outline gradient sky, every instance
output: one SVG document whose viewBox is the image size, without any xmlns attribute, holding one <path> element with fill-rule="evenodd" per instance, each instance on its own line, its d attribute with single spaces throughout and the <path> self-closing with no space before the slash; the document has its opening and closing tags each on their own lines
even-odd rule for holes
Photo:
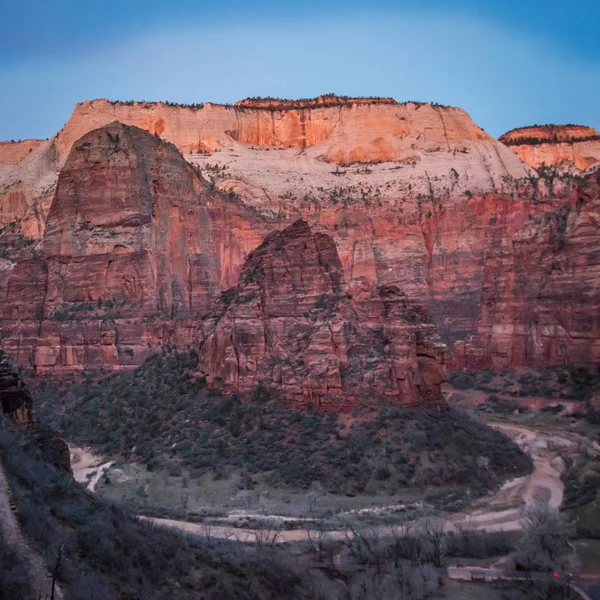
<svg viewBox="0 0 600 600">
<path fill-rule="evenodd" d="M 249 96 L 310 97 L 329 92 L 346 95 L 391 96 L 399 100 L 431 101 L 464 107 L 478 124 L 495 136 L 514 127 L 537 123 L 580 123 L 600 128 L 600 3 L 596 0 L 411 0 L 379 1 L 193 0 L 5 0 L 0 10 L 0 140 L 52 136 L 68 119 L 76 102 L 104 97 L 114 100 L 164 100 L 187 103 L 207 101 L 230 103 Z"/>
</svg>

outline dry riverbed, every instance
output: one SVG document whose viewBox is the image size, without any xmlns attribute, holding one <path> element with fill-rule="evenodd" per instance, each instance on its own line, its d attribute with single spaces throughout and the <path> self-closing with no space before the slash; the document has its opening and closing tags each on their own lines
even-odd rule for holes
<svg viewBox="0 0 600 600">
<path fill-rule="evenodd" d="M 577 452 L 579 441 L 569 434 L 559 435 L 552 431 L 539 431 L 523 426 L 510 423 L 495 423 L 491 425 L 499 428 L 533 458 L 534 471 L 528 476 L 507 481 L 500 490 L 476 502 L 470 509 L 447 515 L 447 529 L 452 530 L 458 527 L 491 531 L 517 531 L 521 529 L 521 520 L 524 507 L 533 502 L 541 502 L 557 508 L 562 504 L 564 489 L 560 470 L 562 457 Z M 243 541 L 254 541 L 267 529 L 279 529 L 278 541 L 293 542 L 307 539 L 309 530 L 316 529 L 317 518 L 304 515 L 290 516 L 269 513 L 265 508 L 229 508 L 213 505 L 206 509 L 220 516 L 218 524 L 189 522 L 183 520 L 151 518 L 156 523 L 193 533 L 221 538 L 234 538 Z M 124 469 L 115 467 L 113 463 L 95 455 L 87 449 L 71 447 L 74 477 L 93 491 L 105 473 L 116 485 L 125 478 Z M 336 517 L 342 522 L 348 518 L 370 516 L 375 519 L 389 514 L 400 513 L 407 508 L 403 503 L 396 503 L 357 508 L 341 507 Z M 381 532 L 390 532 L 390 525 L 381 524 Z M 331 530 L 332 538 L 343 534 L 339 531 Z M 243 522 L 252 523 L 252 527 L 243 527 Z"/>
</svg>

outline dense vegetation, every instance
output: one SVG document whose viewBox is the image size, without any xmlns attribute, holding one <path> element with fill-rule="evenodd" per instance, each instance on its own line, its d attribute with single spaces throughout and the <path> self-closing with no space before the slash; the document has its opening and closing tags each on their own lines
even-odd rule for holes
<svg viewBox="0 0 600 600">
<path fill-rule="evenodd" d="M 17 519 L 29 546 L 44 559 L 49 572 L 55 571 L 60 589 L 67 600 L 137 600 L 141 599 L 204 600 L 214 599 L 265 600 L 275 599 L 366 600 L 381 598 L 418 600 L 456 598 L 456 584 L 445 594 L 438 571 L 447 556 L 473 557 L 494 556 L 513 550 L 517 541 L 513 536 L 461 530 L 456 534 L 444 534 L 444 520 L 429 518 L 415 522 L 403 532 L 394 529 L 385 537 L 375 529 L 356 529 L 352 522 L 347 522 L 344 539 L 335 540 L 326 532 L 316 532 L 292 551 L 274 543 L 273 532 L 257 537 L 254 545 L 203 537 L 183 536 L 138 520 L 118 507 L 100 500 L 75 483 L 69 473 L 49 463 L 31 435 L 18 433 L 4 425 L 0 430 L 0 455 L 17 507 Z M 23 600 L 30 597 L 29 588 L 33 574 L 21 546 L 6 542 L 0 534 L 0 599 Z M 505 590 L 513 599 L 558 597 L 554 588 L 542 589 L 538 583 L 535 587 L 510 584 Z M 495 597 L 489 595 L 495 588 L 488 586 L 473 599 Z M 52 582 L 48 577 L 48 598 Z"/>
<path fill-rule="evenodd" d="M 595 394 L 600 392 L 600 372 L 595 373 L 584 367 L 572 367 L 550 367 L 542 368 L 536 371 L 512 370 L 496 373 L 490 370 L 479 370 L 457 369 L 449 373 L 448 382 L 458 389 L 478 389 L 489 393 L 506 394 L 516 397 L 544 397 L 556 399 L 575 400 L 589 400 Z"/>
<path fill-rule="evenodd" d="M 600 458 L 588 456 L 583 454 L 575 458 L 568 458 L 567 463 L 568 468 L 562 478 L 565 486 L 564 508 L 570 510 L 575 519 L 577 534 L 582 537 L 600 539 Z"/>
<path fill-rule="evenodd" d="M 138 520 L 114 505 L 98 500 L 73 481 L 71 474 L 47 462 L 32 436 L 9 430 L 0 430 L 0 452 L 17 507 L 17 515 L 24 534 L 47 563 L 49 571 L 54 570 L 59 552 L 64 558 L 58 572 L 58 581 L 69 600 L 112 599 L 132 600 L 171 599 L 228 599 L 309 598 L 312 584 L 300 575 L 293 565 L 279 562 L 281 557 L 273 551 L 268 553 L 252 551 L 240 544 L 182 536 Z M 28 574 L 18 550 L 0 538 L 0 598 L 19 600 L 26 597 Z"/>
<path fill-rule="evenodd" d="M 205 389 L 203 378 L 197 375 L 197 354 L 165 351 L 155 355 L 133 372 L 112 375 L 98 382 L 86 381 L 66 387 L 49 381 L 40 384 L 34 395 L 45 420 L 54 419 L 54 423 L 69 440 L 90 446 L 105 454 L 140 461 L 150 469 L 179 464 L 190 470 L 193 478 L 210 471 L 217 477 L 226 477 L 233 469 L 246 471 L 250 476 L 261 473 L 270 485 L 308 488 L 314 482 L 321 482 L 330 493 L 393 493 L 406 486 L 423 488 L 449 486 L 461 489 L 461 494 L 482 494 L 508 476 L 526 473 L 531 469 L 530 459 L 503 435 L 454 410 L 412 410 L 396 406 L 382 406 L 379 410 L 359 411 L 352 415 L 325 414 L 311 410 L 297 410 L 269 395 L 266 390 L 259 387 L 252 397 L 243 401 L 236 397 L 224 397 Z"/>
</svg>

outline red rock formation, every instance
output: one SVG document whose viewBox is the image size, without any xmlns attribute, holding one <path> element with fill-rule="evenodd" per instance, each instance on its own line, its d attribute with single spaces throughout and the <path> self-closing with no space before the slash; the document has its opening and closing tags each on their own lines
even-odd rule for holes
<svg viewBox="0 0 600 600">
<path fill-rule="evenodd" d="M 540 366 L 566 364 L 596 367 L 600 365 L 600 174 L 596 172 L 588 176 L 575 196 L 557 208 L 534 215 L 512 236 L 507 236 L 487 258 L 485 264 L 481 316 L 477 334 L 470 342 L 456 342 L 453 360 L 459 366 L 502 369 L 513 366 Z"/>
<path fill-rule="evenodd" d="M 197 317 L 207 314 L 220 289 L 222 261 L 227 281 L 234 261 L 243 262 L 245 255 L 260 242 L 260 227 L 245 237 L 236 233 L 243 230 L 243 209 L 217 195 L 221 209 L 209 206 L 211 191 L 174 147 L 137 128 L 114 123 L 85 135 L 73 148 L 61 173 L 38 256 L 19 262 L 4 278 L 1 312 L 3 319 L 1 328 L 5 346 L 20 362 L 41 369 L 76 369 L 139 364 L 152 348 L 168 342 L 184 346 L 198 341 Z M 210 213 L 230 212 L 213 230 Z"/>
<path fill-rule="evenodd" d="M 416 103 L 399 104 L 390 99 L 348 99 L 326 96 L 308 101 L 245 100 L 233 107 L 208 104 L 186 107 L 157 103 L 114 103 L 99 100 L 78 105 L 66 126 L 52 141 L 44 142 L 16 165 L 0 165 L 0 226 L 15 221 L 25 235 L 44 240 L 23 252 L 0 230 L 0 266 L 1 332 L 17 360 L 45 370 L 134 366 L 160 344 L 199 344 L 198 318 L 207 314 L 213 297 L 236 284 L 246 256 L 270 233 L 303 217 L 316 232 L 329 234 L 336 244 L 344 281 L 394 286 L 423 303 L 446 343 L 470 338 L 490 316 L 483 300 L 493 280 L 490 261 L 506 248 L 529 219 L 568 204 L 573 211 L 577 200 L 571 193 L 572 179 L 537 175 L 504 146 L 483 132 L 459 109 Z M 102 142 L 89 142 L 90 130 L 117 119 L 165 137 L 186 153 L 182 159 L 174 148 L 140 132 L 128 151 L 105 136 Z M 596 143 L 590 130 L 513 131 L 504 141 L 524 142 L 532 134 L 563 144 Z M 66 160 L 55 195 L 56 168 Z M 566 338 L 560 343 L 575 348 L 578 338 Z M 197 150 L 219 150 L 212 155 L 187 153 Z M 356 160 L 381 164 L 343 166 Z M 79 134 L 92 145 L 80 148 Z M 156 215 L 147 208 L 156 201 Z M 200 168 L 210 184 L 197 175 Z M 582 304 L 582 315 L 592 315 Z M 576 252 L 590 252 L 582 245 Z"/>
<path fill-rule="evenodd" d="M 520 128 L 512 130 L 501 136 L 498 140 L 509 146 L 512 151 L 522 160 L 530 166 L 537 169 L 543 165 L 550 166 L 558 165 L 562 163 L 573 166 L 582 171 L 594 166 L 600 164 L 600 136 L 594 128 L 584 126 L 568 125 L 546 125 Z"/>
<path fill-rule="evenodd" d="M 205 338 L 200 349 L 201 363 L 211 384 L 222 381 L 228 390 L 249 391 L 261 384 L 280 390 L 284 397 L 299 403 L 313 404 L 323 409 L 339 408 L 376 401 L 385 398 L 408 405 L 441 401 L 440 386 L 445 379 L 445 347 L 434 334 L 433 327 L 425 322 L 424 313 L 393 286 L 377 287 L 362 279 L 346 284 L 335 244 L 330 236 L 313 232 L 305 221 L 299 220 L 281 232 L 272 233 L 248 258 L 240 275 L 240 283 L 223 295 L 219 316 L 208 321 L 204 327 Z"/>
<path fill-rule="evenodd" d="M 494 140 L 476 125 L 465 112 L 457 108 L 418 103 L 397 104 L 393 99 L 357 99 L 329 96 L 309 101 L 249 100 L 230 106 L 209 103 L 189 106 L 139 102 L 124 103 L 99 100 L 78 104 L 68 122 L 54 140 L 61 156 L 66 157 L 73 143 L 88 131 L 116 120 L 148 130 L 175 144 L 182 153 L 219 150 L 230 146 L 233 140 L 252 145 L 291 148 L 307 148 L 321 143 L 323 159 L 333 163 L 399 161 L 413 159 L 418 151 L 435 152 L 442 150 L 463 151 L 474 143 L 494 144 Z M 510 152 L 503 157 L 510 169 L 519 170 L 517 161 L 511 164 Z"/>
<path fill-rule="evenodd" d="M 0 142 L 0 164 L 16 165 L 31 152 L 40 146 L 44 142 L 41 140 L 27 139 L 27 140 L 4 142 Z"/>
</svg>

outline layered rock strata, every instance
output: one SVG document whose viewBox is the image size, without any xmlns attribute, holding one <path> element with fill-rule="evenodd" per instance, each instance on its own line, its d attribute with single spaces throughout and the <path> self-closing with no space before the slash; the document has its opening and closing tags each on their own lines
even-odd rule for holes
<svg viewBox="0 0 600 600">
<path fill-rule="evenodd" d="M 54 139 L 61 157 L 67 155 L 73 143 L 88 131 L 116 120 L 148 130 L 175 144 L 184 155 L 190 152 L 212 152 L 229 147 L 233 141 L 253 146 L 307 149 L 317 145 L 319 154 L 325 161 L 335 163 L 398 161 L 417 160 L 421 152 L 468 151 L 473 144 L 495 146 L 495 140 L 476 125 L 465 111 L 458 108 L 411 102 L 401 104 L 391 99 L 340 98 L 331 96 L 310 101 L 247 100 L 232 106 L 209 103 L 191 106 L 181 106 L 162 103 L 133 102 L 127 103 L 102 100 L 88 101 L 77 105 L 70 120 Z M 522 167 L 500 144 L 494 149 L 501 154 L 507 168 L 521 175 Z"/>
<path fill-rule="evenodd" d="M 562 165 L 568 167 L 574 167 L 578 170 L 583 171 L 600 164 L 600 136 L 594 128 L 584 126 L 568 125 L 547 125 L 520 128 L 512 130 L 500 137 L 499 141 L 506 145 L 524 162 L 530 166 L 537 169 L 543 165 L 550 166 Z"/>
<path fill-rule="evenodd" d="M 505 237 L 502 242 L 485 260 L 481 316 L 476 336 L 468 342 L 457 342 L 452 360 L 459 366 L 501 369 L 516 366 L 578 365 L 597 369 L 600 361 L 600 171 L 588 175 L 571 201 L 531 217 L 511 236 Z"/>
<path fill-rule="evenodd" d="M 224 267 L 224 285 L 230 277 L 229 273 L 264 236 L 260 229 L 244 234 L 244 210 L 223 199 L 218 208 L 210 208 L 210 189 L 174 147 L 137 128 L 114 123 L 85 135 L 73 148 L 61 172 L 42 241 L 34 255 L 17 263 L 3 275 L 1 332 L 5 348 L 22 363 L 40 369 L 65 370 L 124 366 L 140 363 L 151 349 L 164 343 L 190 344 L 197 340 L 195 318 L 207 314 L 221 287 L 221 263 Z M 217 216 L 218 226 L 212 228 L 211 209 Z"/>
<path fill-rule="evenodd" d="M 197 323 L 220 292 L 236 285 L 246 256 L 271 232 L 302 218 L 317 232 L 330 235 L 335 242 L 345 281 L 397 287 L 423 304 L 448 345 L 476 334 L 485 318 L 490 261 L 511 243 L 518 231 L 537 216 L 577 205 L 576 179 L 545 169 L 536 174 L 506 147 L 486 134 L 460 109 L 415 103 L 398 104 L 391 99 L 342 98 L 326 96 L 311 100 L 250 99 L 229 107 L 209 104 L 185 107 L 159 103 L 117 103 L 94 101 L 78 105 L 66 126 L 54 139 L 42 142 L 16 164 L 0 164 L 0 294 L 3 300 L 1 333 L 13 354 L 23 363 L 44 370 L 131 367 L 162 344 L 191 345 L 201 343 Z M 78 135 L 86 141 L 95 127 L 110 128 L 115 118 L 154 133 L 131 146 L 129 159 L 121 161 L 124 149 L 107 135 L 79 151 Z M 503 140 L 516 150 L 534 134 L 547 143 L 595 143 L 593 129 L 512 132 Z M 148 217 L 148 198 L 156 198 L 157 218 Z M 593 319 L 593 306 L 580 305 L 583 318 Z M 157 134 L 173 142 L 185 155 L 156 138 Z M 562 344 L 577 346 L 577 338 L 564 337 Z M 574 277 L 583 281 L 586 273 L 580 269 Z M 548 361 L 564 360 L 551 352 Z M 576 252 L 594 252 L 580 246 Z"/>
<path fill-rule="evenodd" d="M 261 384 L 276 389 L 286 398 L 298 403 L 315 405 L 326 410 L 386 399 L 406 405 L 441 402 L 440 385 L 445 379 L 445 345 L 441 343 L 432 326 L 426 322 L 423 310 L 409 300 L 394 286 L 375 286 L 362 277 L 347 284 L 334 241 L 329 235 L 312 232 L 306 221 L 298 220 L 283 231 L 271 234 L 248 258 L 241 272 L 239 285 L 223 294 L 219 309 L 220 314 L 205 323 L 200 353 L 201 363 L 211 384 L 223 384 L 227 390 L 251 391 Z"/>
</svg>

